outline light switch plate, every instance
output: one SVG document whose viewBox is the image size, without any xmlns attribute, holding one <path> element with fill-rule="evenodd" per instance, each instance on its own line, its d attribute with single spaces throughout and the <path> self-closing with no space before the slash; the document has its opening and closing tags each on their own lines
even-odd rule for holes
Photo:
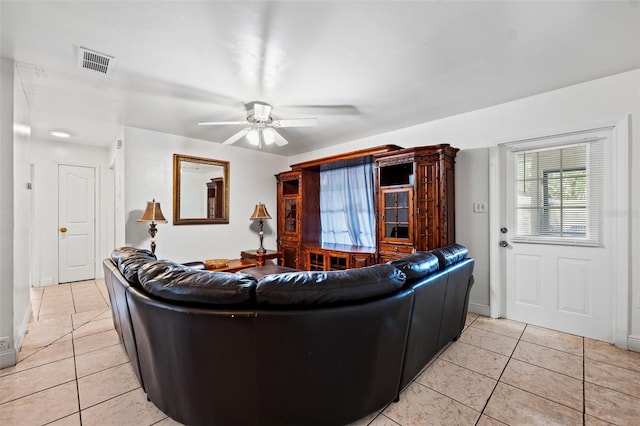
<svg viewBox="0 0 640 426">
<path fill-rule="evenodd" d="M 473 205 L 473 212 L 476 213 L 486 213 L 487 205 L 487 203 L 485 202 L 474 202 Z"/>
</svg>

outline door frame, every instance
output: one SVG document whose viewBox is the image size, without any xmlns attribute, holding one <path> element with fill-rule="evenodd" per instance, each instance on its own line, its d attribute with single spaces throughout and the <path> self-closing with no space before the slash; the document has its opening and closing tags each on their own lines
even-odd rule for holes
<svg viewBox="0 0 640 426">
<path fill-rule="evenodd" d="M 613 300 L 612 334 L 615 346 L 627 350 L 629 336 L 631 288 L 629 235 L 630 189 L 630 118 L 627 114 L 621 118 L 605 120 L 560 130 L 540 133 L 526 137 L 508 139 L 497 142 L 490 148 L 489 159 L 489 205 L 497 207 L 490 210 L 489 250 L 490 282 L 489 288 L 490 314 L 492 318 L 506 317 L 506 269 L 504 251 L 499 247 L 501 220 L 503 216 L 504 186 L 501 174 L 501 145 L 509 143 L 530 142 L 536 139 L 567 135 L 593 130 L 611 129 L 611 144 L 613 148 L 613 161 L 615 169 L 614 201 L 605 211 L 605 215 L 613 215 L 614 227 L 616 234 L 616 243 L 611 248 L 614 262 L 611 266 L 615 285 Z"/>
<path fill-rule="evenodd" d="M 101 223 L 101 213 L 100 209 L 101 203 L 101 185 L 100 181 L 101 171 L 101 166 L 98 164 L 94 164 L 67 162 L 63 162 L 55 161 L 56 172 L 55 175 L 57 192 L 56 197 L 57 204 L 56 209 L 56 230 L 59 225 L 58 207 L 60 199 L 59 187 L 60 183 L 58 179 L 60 166 L 66 166 L 90 168 L 94 170 L 94 262 L 94 279 L 102 278 L 100 274 L 101 252 L 99 249 L 102 241 Z M 60 285 L 60 256 L 59 241 L 56 239 L 56 250 L 55 254 L 56 258 L 55 280 L 55 284 Z M 58 232 L 56 232 L 56 238 L 59 238 Z"/>
</svg>

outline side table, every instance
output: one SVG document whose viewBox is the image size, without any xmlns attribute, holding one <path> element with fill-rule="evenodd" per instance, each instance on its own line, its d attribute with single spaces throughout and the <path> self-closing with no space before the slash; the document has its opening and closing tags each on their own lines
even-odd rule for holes
<svg viewBox="0 0 640 426">
<path fill-rule="evenodd" d="M 264 266 L 265 260 L 272 259 L 277 259 L 281 260 L 284 255 L 282 253 L 275 250 L 267 250 L 263 253 L 259 253 L 257 250 L 247 250 L 241 252 L 241 260 L 247 260 L 249 259 L 257 261 L 257 266 Z M 281 261 L 278 262 L 280 265 Z"/>
<path fill-rule="evenodd" d="M 217 268 L 205 268 L 209 271 L 216 272 L 229 272 L 231 273 L 240 271 L 240 270 L 255 266 L 256 266 L 256 261 L 247 259 L 230 259 L 227 265 L 223 267 Z"/>
</svg>

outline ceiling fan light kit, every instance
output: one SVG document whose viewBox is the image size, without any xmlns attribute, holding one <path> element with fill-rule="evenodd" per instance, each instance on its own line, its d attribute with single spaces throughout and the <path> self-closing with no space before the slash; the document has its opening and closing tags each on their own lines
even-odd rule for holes
<svg viewBox="0 0 640 426">
<path fill-rule="evenodd" d="M 245 105 L 247 110 L 246 117 L 246 121 L 229 121 L 217 122 L 207 121 L 199 122 L 198 125 L 228 125 L 249 124 L 249 126 L 234 134 L 222 143 L 226 145 L 231 145 L 246 136 L 249 143 L 255 146 L 262 147 L 263 144 L 268 146 L 274 143 L 278 146 L 284 146 L 289 142 L 277 132 L 275 128 L 300 127 L 308 127 L 317 125 L 317 118 L 309 118 L 273 120 L 270 114 L 272 109 L 271 105 L 261 102 L 251 102 Z"/>
</svg>

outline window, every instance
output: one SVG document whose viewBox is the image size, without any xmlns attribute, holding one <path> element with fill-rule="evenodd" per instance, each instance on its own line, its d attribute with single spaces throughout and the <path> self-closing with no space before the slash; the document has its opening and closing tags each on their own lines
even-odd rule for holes
<svg viewBox="0 0 640 426">
<path fill-rule="evenodd" d="M 321 230 L 321 242 L 353 245 L 368 247 L 375 247 L 375 217 L 374 194 L 374 168 L 372 163 L 323 171 L 320 174 L 320 208 Z"/>
<path fill-rule="evenodd" d="M 514 156 L 514 169 L 515 173 L 514 188 L 515 192 L 513 213 L 515 233 L 514 241 L 539 242 L 549 242 L 594 245 L 600 244 L 600 226 L 603 207 L 603 142 L 598 140 L 565 146 L 516 152 Z"/>
</svg>

